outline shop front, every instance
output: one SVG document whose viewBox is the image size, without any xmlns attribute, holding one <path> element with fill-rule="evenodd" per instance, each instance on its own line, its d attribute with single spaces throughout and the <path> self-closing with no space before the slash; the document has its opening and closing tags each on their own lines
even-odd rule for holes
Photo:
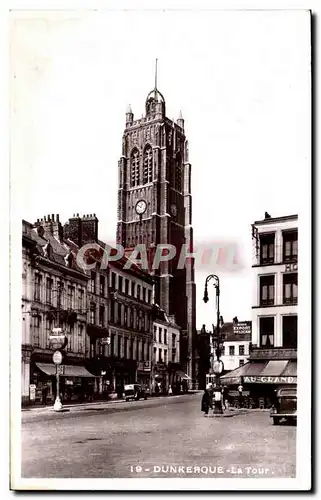
<svg viewBox="0 0 321 500">
<path fill-rule="evenodd" d="M 87 370 L 84 366 L 78 365 L 71 365 L 64 364 L 59 365 L 60 383 L 60 396 L 63 402 L 79 402 L 92 399 L 92 395 L 94 390 L 94 386 L 95 376 Z M 50 404 L 54 402 L 56 395 L 56 365 L 42 362 L 34 362 L 32 366 L 32 371 L 30 379 L 31 394 L 30 401 L 31 404 Z"/>
<path fill-rule="evenodd" d="M 159 362 L 154 365 L 152 380 L 152 393 L 155 395 L 166 394 L 168 391 L 168 369 L 166 364 L 164 363 Z"/>
<path fill-rule="evenodd" d="M 191 381 L 191 377 L 188 376 L 182 369 L 181 365 L 178 363 L 169 363 L 168 367 L 169 377 L 169 384 L 172 388 L 173 394 L 177 394 L 188 391 L 189 385 Z"/>
<path fill-rule="evenodd" d="M 152 391 L 151 384 L 152 386 L 151 373 L 151 362 L 149 361 L 142 361 L 137 363 L 137 383 L 141 385 L 151 393 Z"/>
<path fill-rule="evenodd" d="M 269 360 L 265 361 L 252 361 L 224 375 L 220 378 L 222 386 L 228 387 L 228 398 L 235 400 L 235 398 L 243 399 L 245 404 L 249 403 L 252 406 L 262 408 L 270 408 L 275 402 L 277 390 L 282 387 L 290 387 L 296 389 L 297 381 L 297 364 L 296 360 Z"/>
</svg>

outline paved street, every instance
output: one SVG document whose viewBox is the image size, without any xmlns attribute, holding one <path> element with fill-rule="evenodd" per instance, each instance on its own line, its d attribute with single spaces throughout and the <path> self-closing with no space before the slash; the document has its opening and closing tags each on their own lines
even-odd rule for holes
<svg viewBox="0 0 321 500">
<path fill-rule="evenodd" d="M 22 427 L 22 477 L 54 478 L 170 477 L 295 477 L 296 427 L 287 425 L 273 426 L 268 411 L 250 410 L 229 418 L 205 418 L 200 410 L 201 394 L 197 394 L 137 402 L 111 404 L 109 409 L 105 406 L 57 414 L 49 410 L 24 412 Z"/>
</svg>

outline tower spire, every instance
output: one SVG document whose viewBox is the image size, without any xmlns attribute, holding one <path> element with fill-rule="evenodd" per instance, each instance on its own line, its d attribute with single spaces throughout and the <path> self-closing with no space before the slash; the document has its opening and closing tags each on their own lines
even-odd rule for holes
<svg viewBox="0 0 321 500">
<path fill-rule="evenodd" d="M 155 92 L 157 89 L 157 68 L 158 60 L 156 57 L 155 66 Z"/>
</svg>

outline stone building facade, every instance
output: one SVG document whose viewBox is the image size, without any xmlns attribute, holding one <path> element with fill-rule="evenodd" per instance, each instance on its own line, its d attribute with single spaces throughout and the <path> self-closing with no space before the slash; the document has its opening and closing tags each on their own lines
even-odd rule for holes
<svg viewBox="0 0 321 500">
<path fill-rule="evenodd" d="M 182 249 L 185 254 L 193 249 L 191 177 L 191 165 L 189 161 L 188 142 L 185 135 L 184 122 L 182 116 L 175 122 L 167 118 L 165 99 L 156 87 L 148 94 L 145 105 L 145 116 L 135 120 L 131 108 L 126 114 L 126 125 L 123 136 L 122 153 L 119 163 L 117 242 L 129 250 L 143 243 L 146 247 L 150 269 L 157 245 L 170 244 L 176 248 L 176 254 L 172 259 L 161 262 L 154 271 L 155 285 L 155 302 L 169 315 L 174 315 L 176 323 L 181 327 L 183 332 L 180 347 L 180 356 L 187 372 L 194 379 L 193 344 L 196 335 L 195 316 L 195 297 L 194 264 L 193 258 L 187 259 L 184 269 L 178 269 L 178 262 Z"/>
</svg>

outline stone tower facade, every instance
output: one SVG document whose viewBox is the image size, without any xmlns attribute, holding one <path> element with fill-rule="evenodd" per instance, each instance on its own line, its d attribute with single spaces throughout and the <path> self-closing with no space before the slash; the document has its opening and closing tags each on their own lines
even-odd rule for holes
<svg viewBox="0 0 321 500">
<path fill-rule="evenodd" d="M 183 269 L 177 269 L 181 250 L 191 252 L 193 247 L 191 177 L 191 166 L 189 162 L 188 145 L 184 130 L 184 120 L 182 116 L 175 122 L 166 117 L 166 108 L 164 96 L 155 88 L 148 94 L 145 105 L 145 116 L 136 120 L 130 107 L 127 111 L 122 144 L 122 154 L 119 164 L 117 242 L 129 250 L 140 244 L 144 244 L 147 250 L 150 264 L 158 244 L 172 244 L 176 249 L 176 257 L 160 264 L 159 268 L 152 271 L 155 276 L 155 301 L 169 316 L 175 316 L 176 323 L 182 328 L 181 359 L 189 376 L 195 379 L 193 356 L 193 345 L 196 333 L 195 310 L 194 259 L 186 259 Z"/>
</svg>

